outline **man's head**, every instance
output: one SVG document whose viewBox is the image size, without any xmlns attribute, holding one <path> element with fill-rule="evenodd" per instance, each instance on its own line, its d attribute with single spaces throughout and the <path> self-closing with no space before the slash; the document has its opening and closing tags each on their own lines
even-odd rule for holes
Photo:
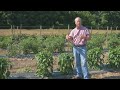
<svg viewBox="0 0 120 90">
<path fill-rule="evenodd" d="M 81 25 L 81 18 L 80 17 L 76 17 L 75 20 L 75 24 L 78 29 Z"/>
</svg>

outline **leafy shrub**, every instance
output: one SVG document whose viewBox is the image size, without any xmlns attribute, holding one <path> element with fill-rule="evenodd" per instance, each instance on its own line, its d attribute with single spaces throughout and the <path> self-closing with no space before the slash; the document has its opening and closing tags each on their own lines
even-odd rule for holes
<svg viewBox="0 0 120 90">
<path fill-rule="evenodd" d="M 23 39 L 20 43 L 21 49 L 22 50 L 24 54 L 28 54 L 32 52 L 36 54 L 37 52 L 38 54 L 38 50 L 39 44 L 36 38 L 28 37 L 27 39 Z"/>
<path fill-rule="evenodd" d="M 10 73 L 9 69 L 11 65 L 7 58 L 0 58 L 0 79 L 7 79 L 9 77 Z"/>
<path fill-rule="evenodd" d="M 8 48 L 7 46 L 7 52 L 8 50 L 7 56 L 12 57 L 10 56 L 15 56 L 21 53 L 21 48 L 19 44 L 16 44 L 12 43 L 14 44 L 9 44 Z"/>
<path fill-rule="evenodd" d="M 104 55 L 102 53 L 102 49 L 100 48 L 95 48 L 88 50 L 87 54 L 88 62 L 88 67 L 91 69 L 102 69 L 103 61 Z M 102 58 L 101 56 L 102 54 Z"/>
<path fill-rule="evenodd" d="M 64 46 L 65 42 L 63 37 L 57 36 L 52 36 L 48 38 L 46 38 L 46 40 L 44 42 L 45 47 L 48 51 L 52 52 L 52 53 L 57 51 L 61 53 L 62 52 L 64 52 Z"/>
<path fill-rule="evenodd" d="M 120 46 L 120 40 L 118 38 L 114 37 L 110 39 L 108 44 L 108 48 L 111 49 L 112 48 L 116 48 Z"/>
<path fill-rule="evenodd" d="M 39 53 L 35 55 L 35 57 L 37 61 L 37 69 L 36 74 L 41 77 L 50 76 L 52 75 L 53 69 L 53 58 L 52 54 L 48 51 L 41 51 L 43 52 L 39 52 Z"/>
<path fill-rule="evenodd" d="M 109 62 L 109 66 L 110 68 L 119 69 L 120 67 L 120 47 L 116 48 L 111 48 L 109 51 L 109 59 L 108 57 Z"/>
<path fill-rule="evenodd" d="M 8 49 L 7 48 L 12 41 L 10 37 L 3 36 L 5 37 L 0 37 L 0 48 L 4 49 Z"/>
<path fill-rule="evenodd" d="M 74 65 L 73 61 L 74 59 L 72 54 L 65 53 L 61 53 L 59 56 L 59 62 L 58 63 L 59 67 L 59 71 L 63 74 L 72 74 L 73 72 Z"/>
</svg>

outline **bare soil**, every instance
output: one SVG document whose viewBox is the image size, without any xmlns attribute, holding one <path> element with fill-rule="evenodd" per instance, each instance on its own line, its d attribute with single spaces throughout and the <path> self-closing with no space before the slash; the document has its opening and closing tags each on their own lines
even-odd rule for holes
<svg viewBox="0 0 120 90">
<path fill-rule="evenodd" d="M 36 68 L 36 60 L 27 58 L 22 59 L 14 58 L 10 58 L 11 63 L 12 61 L 13 66 L 10 70 L 11 74 L 29 72 L 34 72 L 35 74 Z M 111 72 L 107 71 L 103 72 L 104 71 L 90 71 L 91 77 L 91 79 L 120 79 L 120 71 L 115 71 Z M 54 59 L 54 64 L 53 69 L 56 71 L 58 67 L 57 63 L 58 63 L 57 57 L 54 57 L 55 61 Z M 64 78 L 68 79 L 72 79 L 71 78 L 70 76 L 64 76 Z M 58 78 L 60 78 L 59 76 Z M 57 77 L 56 78 L 57 80 Z"/>
</svg>

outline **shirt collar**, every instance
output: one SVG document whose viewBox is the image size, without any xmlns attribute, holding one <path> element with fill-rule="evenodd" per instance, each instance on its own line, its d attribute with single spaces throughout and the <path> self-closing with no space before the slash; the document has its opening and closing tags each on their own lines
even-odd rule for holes
<svg viewBox="0 0 120 90">
<path fill-rule="evenodd" d="M 84 26 L 81 25 L 79 29 L 77 29 L 77 28 L 76 26 L 76 30 L 80 30 L 82 30 L 80 29 Z"/>
</svg>

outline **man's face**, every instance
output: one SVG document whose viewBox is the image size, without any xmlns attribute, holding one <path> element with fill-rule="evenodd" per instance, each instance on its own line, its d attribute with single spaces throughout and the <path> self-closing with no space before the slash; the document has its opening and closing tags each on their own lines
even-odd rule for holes
<svg viewBox="0 0 120 90">
<path fill-rule="evenodd" d="M 79 27 L 80 27 L 81 23 L 80 19 L 78 17 L 75 21 L 76 26 Z"/>
</svg>

